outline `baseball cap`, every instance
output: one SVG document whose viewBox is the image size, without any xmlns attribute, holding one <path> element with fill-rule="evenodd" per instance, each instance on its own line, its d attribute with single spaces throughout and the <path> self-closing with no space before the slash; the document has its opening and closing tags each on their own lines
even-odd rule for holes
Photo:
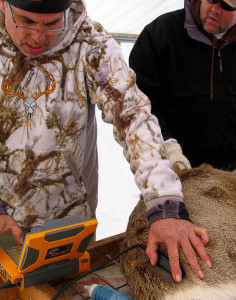
<svg viewBox="0 0 236 300">
<path fill-rule="evenodd" d="M 224 2 L 231 6 L 231 7 L 236 8 L 236 0 L 224 0 Z"/>
<path fill-rule="evenodd" d="M 64 11 L 68 9 L 70 5 L 71 0 L 6 0 L 6 2 L 7 2 L 13 6 L 26 11 L 37 13 L 56 13 Z"/>
</svg>

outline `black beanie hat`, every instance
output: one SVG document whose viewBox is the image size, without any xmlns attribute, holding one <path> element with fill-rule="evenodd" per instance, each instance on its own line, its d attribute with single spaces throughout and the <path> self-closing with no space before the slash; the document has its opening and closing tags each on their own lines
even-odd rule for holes
<svg viewBox="0 0 236 300">
<path fill-rule="evenodd" d="M 23 10 L 36 13 L 56 13 L 64 11 L 69 8 L 71 0 L 5 0 L 11 5 Z"/>
</svg>

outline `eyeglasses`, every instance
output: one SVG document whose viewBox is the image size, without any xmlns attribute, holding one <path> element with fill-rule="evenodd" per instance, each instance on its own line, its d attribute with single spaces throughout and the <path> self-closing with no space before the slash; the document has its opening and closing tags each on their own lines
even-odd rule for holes
<svg viewBox="0 0 236 300">
<path fill-rule="evenodd" d="M 227 11 L 235 11 L 236 9 L 236 7 L 233 7 L 226 3 L 225 1 L 221 0 L 208 0 L 209 3 L 213 4 L 217 4 L 219 1 L 222 8 L 223 9 Z"/>
<path fill-rule="evenodd" d="M 29 34 L 35 34 L 40 32 L 46 35 L 53 35 L 58 34 L 66 30 L 67 25 L 66 24 L 66 14 L 64 11 L 64 23 L 63 27 L 62 27 L 58 29 L 50 29 L 40 30 L 26 27 L 19 25 L 17 25 L 10 5 L 8 2 L 6 2 L 8 6 L 12 19 L 14 25 L 16 29 L 20 29 Z"/>
</svg>

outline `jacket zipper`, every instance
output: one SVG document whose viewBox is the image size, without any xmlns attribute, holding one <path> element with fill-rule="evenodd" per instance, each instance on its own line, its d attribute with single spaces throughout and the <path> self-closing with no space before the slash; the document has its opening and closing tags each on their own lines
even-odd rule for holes
<svg viewBox="0 0 236 300">
<path fill-rule="evenodd" d="M 222 74 L 223 72 L 223 68 L 222 61 L 222 57 L 219 49 L 218 51 L 219 65 L 219 67 Z"/>
</svg>

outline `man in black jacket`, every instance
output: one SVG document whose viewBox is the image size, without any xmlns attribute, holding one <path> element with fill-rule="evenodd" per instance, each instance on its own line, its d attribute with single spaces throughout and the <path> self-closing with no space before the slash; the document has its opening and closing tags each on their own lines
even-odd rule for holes
<svg viewBox="0 0 236 300">
<path fill-rule="evenodd" d="M 150 99 L 152 103 L 152 113 L 157 116 L 161 126 L 171 165 L 185 168 L 196 167 L 204 163 L 210 164 L 214 167 L 234 171 L 236 167 L 236 44 L 236 0 L 186 0 L 184 9 L 168 13 L 159 17 L 143 29 L 130 55 L 130 66 L 136 73 L 138 86 Z M 151 226 L 150 230 L 148 247 L 146 252 L 152 264 L 156 265 L 158 244 L 163 242 L 160 237 L 159 242 L 154 237 L 158 236 L 157 227 Z M 178 273 L 178 264 L 172 261 L 179 261 L 171 256 L 174 273 Z M 159 220 L 159 232 L 167 231 L 171 232 L 170 228 L 165 228 Z M 179 242 L 176 241 L 177 247 L 180 247 Z"/>
<path fill-rule="evenodd" d="M 130 55 L 130 65 L 135 71 L 137 75 L 137 83 L 140 89 L 152 100 L 152 113 L 158 117 L 169 154 L 172 163 L 179 162 L 187 165 L 186 158 L 182 155 L 182 150 L 189 160 L 192 167 L 196 167 L 205 162 L 215 167 L 233 171 L 236 167 L 236 41 L 236 0 L 219 1 L 215 0 L 186 0 L 184 9 L 168 13 L 159 17 L 143 29 Z"/>
</svg>

